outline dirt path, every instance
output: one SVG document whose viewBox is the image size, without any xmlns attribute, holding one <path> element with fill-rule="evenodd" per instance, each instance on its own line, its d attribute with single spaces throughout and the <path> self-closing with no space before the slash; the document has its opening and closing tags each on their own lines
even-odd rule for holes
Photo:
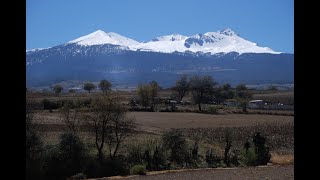
<svg viewBox="0 0 320 180">
<path fill-rule="evenodd" d="M 215 180 L 235 180 L 239 179 L 252 180 L 258 180 L 256 179 L 263 180 L 288 180 L 294 179 L 294 165 L 288 165 L 286 166 L 262 166 L 258 167 L 238 168 L 233 168 L 211 169 L 204 169 L 190 170 L 157 174 L 142 176 L 117 177 L 107 178 L 100 178 L 103 179 L 115 179 L 146 180 L 169 180 L 173 179 L 178 180 L 208 180 L 206 179 Z"/>
</svg>

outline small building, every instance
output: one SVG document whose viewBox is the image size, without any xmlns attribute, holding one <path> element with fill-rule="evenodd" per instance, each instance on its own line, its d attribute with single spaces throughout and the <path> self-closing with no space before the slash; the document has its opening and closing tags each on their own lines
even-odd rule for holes
<svg viewBox="0 0 320 180">
<path fill-rule="evenodd" d="M 269 103 L 263 100 L 252 100 L 250 101 L 249 102 L 248 107 L 254 109 L 263 109 L 266 105 L 270 104 Z"/>
</svg>

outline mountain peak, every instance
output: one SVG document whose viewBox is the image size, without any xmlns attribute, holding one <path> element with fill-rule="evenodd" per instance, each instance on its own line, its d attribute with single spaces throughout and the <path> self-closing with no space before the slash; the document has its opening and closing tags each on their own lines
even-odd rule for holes
<svg viewBox="0 0 320 180">
<path fill-rule="evenodd" d="M 68 42 L 70 44 L 76 43 L 77 44 L 86 46 L 95 45 L 109 44 L 125 46 L 130 46 L 136 44 L 138 44 L 138 42 L 132 39 L 127 38 L 116 33 L 112 32 L 110 32 L 106 33 L 106 32 L 102 30 L 98 30 L 94 32 L 76 39 Z"/>
<path fill-rule="evenodd" d="M 106 34 L 106 32 L 104 32 L 104 31 L 99 29 L 99 30 L 96 31 L 90 34 Z"/>
<path fill-rule="evenodd" d="M 218 33 L 223 34 L 229 36 L 237 35 L 232 29 L 228 28 L 225 29 L 221 31 L 218 31 Z"/>
</svg>

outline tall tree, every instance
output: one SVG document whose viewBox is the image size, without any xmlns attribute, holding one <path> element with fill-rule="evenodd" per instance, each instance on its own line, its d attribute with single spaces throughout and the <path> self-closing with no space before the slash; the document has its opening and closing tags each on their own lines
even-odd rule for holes
<svg viewBox="0 0 320 180">
<path fill-rule="evenodd" d="M 236 88 L 236 96 L 239 102 L 240 102 L 244 112 L 247 112 L 247 107 L 248 101 L 249 101 L 251 97 L 252 99 L 252 94 L 247 88 L 244 84 L 239 84 Z"/>
<path fill-rule="evenodd" d="M 109 147 L 109 154 L 111 158 L 114 158 L 117 154 L 119 148 L 121 144 L 125 139 L 127 137 L 131 134 L 132 130 L 135 126 L 134 120 L 131 118 L 127 118 L 126 114 L 127 110 L 123 106 L 123 105 L 119 103 L 119 97 L 107 96 L 95 99 L 92 104 L 91 113 L 86 116 L 88 122 L 95 136 L 95 144 L 98 151 L 98 158 L 101 159 L 103 158 L 103 150 L 105 142 Z"/>
<path fill-rule="evenodd" d="M 215 101 L 219 104 L 223 102 L 228 99 L 233 99 L 234 97 L 234 93 L 232 89 L 231 90 L 231 85 L 227 83 L 228 84 L 225 84 L 221 87 L 215 89 L 214 93 L 214 97 Z"/>
<path fill-rule="evenodd" d="M 111 89 L 112 85 L 108 80 L 101 80 L 99 84 L 99 87 L 103 93 L 107 94 Z"/>
<path fill-rule="evenodd" d="M 137 89 L 137 93 L 139 97 L 141 105 L 145 107 L 145 108 L 150 105 L 150 86 L 147 84 L 139 84 Z"/>
<path fill-rule="evenodd" d="M 97 88 L 96 87 L 93 83 L 87 82 L 89 83 L 85 83 L 84 86 L 84 90 L 88 91 L 89 93 L 93 90 Z"/>
<path fill-rule="evenodd" d="M 189 87 L 189 83 L 187 77 L 187 75 L 182 75 L 179 80 L 176 81 L 176 86 L 174 88 L 175 92 L 176 91 L 178 95 L 178 100 L 181 101 L 188 91 Z"/>
<path fill-rule="evenodd" d="M 196 104 L 198 104 L 199 111 L 201 111 L 201 103 L 202 103 L 209 98 L 211 98 L 213 94 L 214 90 L 214 86 L 217 84 L 211 76 L 201 76 L 203 77 L 198 76 L 194 76 L 190 78 L 190 88 L 192 93 L 193 99 Z"/>
<path fill-rule="evenodd" d="M 150 96 L 150 99 L 151 109 L 154 110 L 155 100 L 156 96 L 157 98 L 159 88 L 158 83 L 156 81 L 152 81 L 151 83 L 150 81 L 150 94 L 149 92 Z"/>
</svg>

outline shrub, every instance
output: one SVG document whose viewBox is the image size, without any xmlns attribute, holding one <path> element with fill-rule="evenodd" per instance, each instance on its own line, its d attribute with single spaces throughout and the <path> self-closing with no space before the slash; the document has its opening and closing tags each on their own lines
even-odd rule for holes
<svg viewBox="0 0 320 180">
<path fill-rule="evenodd" d="M 256 165 L 257 157 L 256 153 L 255 152 L 254 148 L 248 148 L 250 149 L 246 150 L 245 149 L 240 152 L 239 162 L 240 166 L 254 166 Z"/>
<path fill-rule="evenodd" d="M 173 129 L 169 131 L 164 133 L 162 136 L 162 140 L 165 148 L 170 149 L 171 151 L 170 160 L 179 164 L 183 164 L 185 161 L 185 155 L 187 152 L 187 142 L 181 131 L 180 131 L 176 129 Z"/>
<path fill-rule="evenodd" d="M 222 161 L 221 159 L 219 163 L 217 163 L 217 167 L 227 168 L 226 167 L 228 166 L 224 163 L 223 159 Z"/>
<path fill-rule="evenodd" d="M 271 158 L 271 153 L 270 155 L 269 148 L 265 146 L 266 140 L 267 139 L 260 134 L 261 133 L 255 133 L 257 134 L 253 137 L 253 141 L 255 146 L 255 152 L 257 155 L 257 164 L 260 165 L 265 165 L 269 162 Z"/>
<path fill-rule="evenodd" d="M 217 167 L 218 159 L 219 158 L 215 155 L 214 154 L 213 150 L 211 148 L 206 152 L 206 156 L 205 159 L 208 165 L 208 167 Z"/>
<path fill-rule="evenodd" d="M 163 148 L 161 147 L 156 146 L 156 150 L 155 148 L 152 159 L 152 164 L 151 169 L 154 170 L 159 170 L 166 169 L 166 156 Z"/>
<path fill-rule="evenodd" d="M 130 174 L 135 175 L 146 175 L 146 167 L 143 165 L 137 165 L 133 166 L 130 170 Z"/>
<path fill-rule="evenodd" d="M 119 175 L 128 175 L 129 173 L 129 169 L 128 171 L 127 166 L 125 163 L 124 159 L 118 157 L 117 159 L 112 159 L 114 160 L 109 159 L 105 159 L 91 158 L 86 168 L 85 173 L 88 177 L 89 178 L 101 177 L 105 177 Z"/>
<path fill-rule="evenodd" d="M 42 102 L 43 108 L 44 110 L 48 110 L 57 109 L 58 107 L 57 103 L 49 100 L 47 99 L 43 99 Z"/>
<path fill-rule="evenodd" d="M 71 100 L 59 100 L 58 102 L 57 100 L 56 106 L 57 104 L 57 108 L 62 108 L 60 107 L 66 106 L 72 109 L 75 108 L 75 103 Z"/>
</svg>

